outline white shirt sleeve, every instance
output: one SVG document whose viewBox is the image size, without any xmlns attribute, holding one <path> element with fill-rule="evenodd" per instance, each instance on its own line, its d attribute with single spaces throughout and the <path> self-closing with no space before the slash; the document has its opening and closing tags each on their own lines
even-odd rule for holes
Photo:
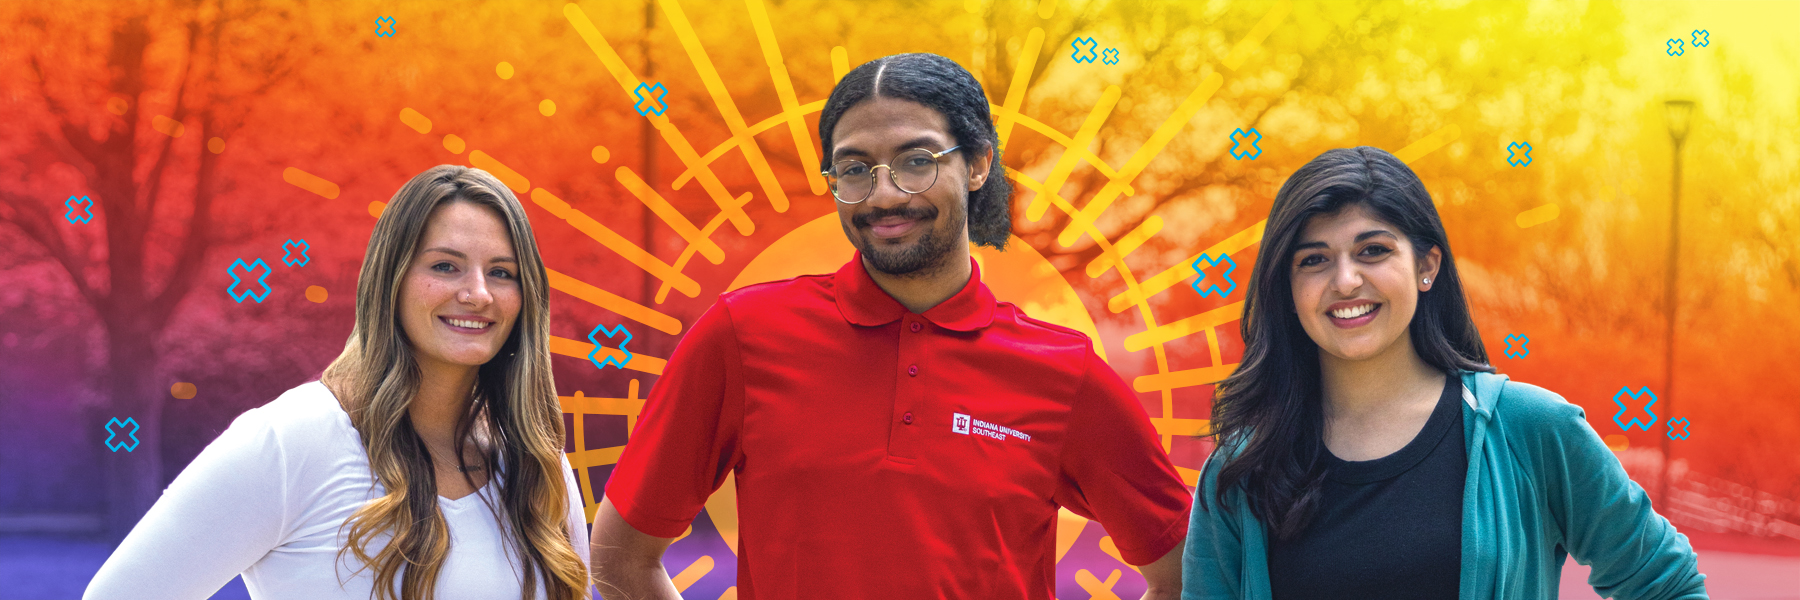
<svg viewBox="0 0 1800 600">
<path fill-rule="evenodd" d="M 291 522 L 284 451 L 263 409 L 254 409 L 243 414 L 180 473 L 99 570 L 87 588 L 83 600 L 205 600 L 283 541 Z"/>
<path fill-rule="evenodd" d="M 575 551 L 583 563 L 591 573 L 589 539 L 589 525 L 587 521 L 583 494 L 567 456 L 565 454 L 562 459 L 563 470 L 570 503 L 568 514 L 568 523 L 570 538 Z"/>
</svg>

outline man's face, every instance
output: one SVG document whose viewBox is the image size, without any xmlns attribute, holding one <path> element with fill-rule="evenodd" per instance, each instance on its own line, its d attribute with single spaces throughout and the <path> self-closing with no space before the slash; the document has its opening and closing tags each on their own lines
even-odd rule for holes
<svg viewBox="0 0 1800 600">
<path fill-rule="evenodd" d="M 836 203 L 841 224 L 850 242 L 860 249 L 868 264 L 883 273 L 900 276 L 925 276 L 938 271 L 967 239 L 967 193 L 980 188 L 987 175 L 987 159 L 973 170 L 959 150 L 939 158 L 936 182 L 923 192 L 912 194 L 899 189 L 887 168 L 874 169 L 875 185 L 867 199 L 857 204 Z M 920 103 L 876 96 L 849 109 L 833 128 L 834 147 L 831 164 L 851 159 L 872 166 L 889 164 L 903 151 L 922 148 L 936 154 L 957 145 L 942 114 Z"/>
</svg>

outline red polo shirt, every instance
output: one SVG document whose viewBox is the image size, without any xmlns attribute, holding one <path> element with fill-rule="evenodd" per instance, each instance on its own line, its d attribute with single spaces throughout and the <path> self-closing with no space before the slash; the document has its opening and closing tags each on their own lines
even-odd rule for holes
<svg viewBox="0 0 1800 600">
<path fill-rule="evenodd" d="M 996 301 L 976 270 L 962 291 L 921 315 L 910 312 L 872 282 L 858 255 L 834 274 L 804 276 L 728 292 L 696 322 L 671 357 L 607 486 L 606 495 L 630 525 L 659 538 L 679 536 L 728 474 L 735 471 L 739 519 L 739 598 L 960 598 L 1050 600 L 1054 593 L 1056 516 L 1059 505 L 1102 524 L 1128 562 L 1146 565 L 1173 549 L 1186 534 L 1190 496 L 1163 450 L 1135 393 L 1093 351 L 1084 333 L 1029 318 L 1016 305 Z"/>
</svg>

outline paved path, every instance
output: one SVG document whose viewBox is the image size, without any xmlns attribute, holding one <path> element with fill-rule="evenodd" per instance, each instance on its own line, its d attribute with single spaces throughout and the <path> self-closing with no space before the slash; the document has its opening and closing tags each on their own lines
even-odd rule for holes
<svg viewBox="0 0 1800 600">
<path fill-rule="evenodd" d="M 111 551 L 111 546 L 98 542 L 36 537 L 0 537 L 0 600 L 78 600 L 90 579 Z M 1708 594 L 1714 598 L 1728 600 L 1800 600 L 1800 557 L 1778 556 L 1702 550 L 1700 554 L 1700 569 L 1707 574 Z M 1564 600 L 1594 600 L 1599 597 L 1586 583 L 1589 569 L 1570 560 L 1564 565 L 1560 596 Z M 212 596 L 211 600 L 248 600 L 249 596 L 241 580 L 235 579 Z"/>
</svg>

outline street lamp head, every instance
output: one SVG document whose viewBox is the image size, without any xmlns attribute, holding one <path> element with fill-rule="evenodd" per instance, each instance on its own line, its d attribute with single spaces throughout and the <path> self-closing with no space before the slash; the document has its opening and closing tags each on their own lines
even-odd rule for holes
<svg viewBox="0 0 1800 600">
<path fill-rule="evenodd" d="M 1665 104 L 1665 112 L 1667 120 L 1667 126 L 1670 134 L 1675 143 L 1679 144 L 1683 142 L 1689 133 L 1690 117 L 1695 104 L 1692 100 L 1667 100 Z"/>
</svg>

